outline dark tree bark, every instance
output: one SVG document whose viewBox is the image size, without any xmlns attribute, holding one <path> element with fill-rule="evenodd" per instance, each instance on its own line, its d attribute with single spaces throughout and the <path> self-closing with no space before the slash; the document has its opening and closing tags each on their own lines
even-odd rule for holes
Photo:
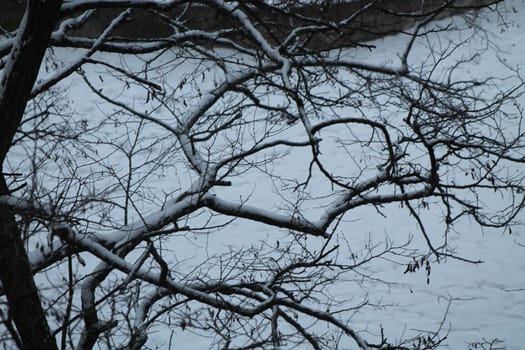
<svg viewBox="0 0 525 350">
<path fill-rule="evenodd" d="M 12 49 L 0 83 L 0 159 L 0 195 L 5 195 L 10 193 L 3 170 L 3 163 L 11 145 L 15 133 L 20 123 L 52 32 L 59 18 L 61 0 L 30 0 L 27 5 L 27 9 L 16 39 L 16 43 Z M 29 262 L 15 217 L 14 212 L 7 208 L 0 208 L 0 278 L 8 301 L 9 311 L 14 321 L 24 349 L 57 349 L 56 342 L 50 331 L 35 283 Z"/>
</svg>

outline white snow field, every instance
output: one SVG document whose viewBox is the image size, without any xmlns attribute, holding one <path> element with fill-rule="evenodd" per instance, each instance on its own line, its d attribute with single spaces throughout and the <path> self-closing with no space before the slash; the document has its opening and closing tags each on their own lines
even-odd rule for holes
<svg viewBox="0 0 525 350">
<path fill-rule="evenodd" d="M 469 349 L 467 342 L 502 341 L 493 343 L 506 350 L 525 350 L 525 245 L 525 227 L 521 224 L 513 228 L 512 234 L 482 229 L 464 219 L 448 237 L 449 244 L 456 248 L 456 255 L 474 260 L 481 259 L 483 264 L 473 264 L 452 259 L 433 264 L 428 283 L 424 270 L 404 274 L 405 265 L 397 264 L 387 259 L 377 261 L 369 267 L 378 281 L 368 281 L 361 290 L 353 281 L 342 281 L 331 289 L 332 296 L 355 300 L 356 305 L 365 299 L 369 304 L 355 313 L 350 320 L 352 327 L 371 339 L 379 337 L 382 327 L 387 338 L 391 340 L 411 337 L 422 331 L 434 331 L 441 326 L 449 334 L 442 344 L 442 349 Z M 490 32 L 490 41 L 499 45 L 487 47 L 481 35 L 450 57 L 450 61 L 479 51 L 479 56 L 460 74 L 477 76 L 497 76 L 506 69 L 504 63 L 525 75 L 525 0 L 506 0 L 501 6 L 506 14 L 504 18 L 488 10 L 481 12 L 474 23 Z M 286 232 L 240 219 L 216 232 L 173 237 L 168 241 L 180 268 L 189 267 L 194 263 L 237 247 L 257 246 L 259 239 L 271 245 L 288 240 Z M 387 238 L 394 244 L 403 244 L 411 237 L 410 249 L 428 251 L 415 222 L 402 207 L 386 206 L 380 215 L 374 208 L 361 208 L 349 214 L 337 229 L 344 234 L 349 245 L 363 248 L 370 238 L 381 247 Z M 269 211 L 277 211 L 287 205 L 274 184 L 261 172 L 251 171 L 233 178 L 236 193 L 227 188 L 215 191 L 226 199 L 245 200 Z M 67 89 L 72 108 L 78 118 L 84 118 L 89 121 L 109 119 L 116 110 L 114 106 L 96 97 L 77 74 L 59 85 Z M 212 340 L 170 325 L 152 327 L 147 346 L 156 349 L 208 349 Z M 87 65 L 84 71 L 95 86 L 121 102 L 142 108 L 146 104 L 144 90 L 126 86 L 117 79 L 104 75 L 105 68 L 98 65 Z M 445 26 L 452 22 L 463 30 L 435 33 L 428 42 L 417 42 L 410 59 L 413 65 L 427 59 L 428 47 L 446 46 L 447 40 L 460 41 L 477 32 L 476 26 L 469 28 L 462 17 L 454 17 L 432 24 Z M 391 64 L 396 62 L 408 39 L 401 34 L 373 41 L 374 49 L 352 50 L 351 56 L 369 62 Z M 168 193 L 187 187 L 193 177 L 186 168 L 168 168 L 147 185 L 151 193 Z M 345 138 L 347 130 L 334 127 L 323 131 L 324 146 L 322 153 L 334 170 L 345 170 L 348 165 L 343 147 L 337 140 Z M 309 163 L 309 150 L 300 149 L 275 162 L 274 173 L 304 182 Z M 185 73 L 193 71 L 199 63 L 188 61 L 172 71 L 152 74 L 162 74 L 164 83 L 174 86 L 178 84 Z M 437 235 L 436 245 L 442 241 L 442 213 L 430 210 L 421 214 L 427 223 L 427 229 Z M 125 63 L 132 69 L 144 64 L 143 58 L 101 54 L 95 57 L 102 61 Z M 168 147 L 169 142 L 156 137 L 161 134 L 151 124 L 144 129 L 149 148 Z M 111 154 L 110 146 L 93 144 L 98 153 L 108 152 L 108 168 L 125 168 L 121 154 Z M 303 215 L 317 219 L 324 211 L 323 203 L 307 202 Z M 107 124 L 107 140 L 120 138 L 125 131 Z M 331 191 L 325 183 L 317 183 L 313 177 L 311 190 L 320 194 Z M 304 134 L 299 125 L 288 130 L 290 141 Z M 77 52 L 56 49 L 55 55 L 64 61 Z M 199 85 L 204 90 L 214 82 L 209 77 Z M 88 254 L 82 254 L 88 262 L 87 272 L 95 260 Z M 497 197 L 487 199 L 489 205 L 498 207 Z M 153 209 L 146 202 L 141 210 L 146 214 Z M 189 99 L 188 106 L 172 106 L 179 111 L 192 107 Z M 350 348 L 350 343 L 341 341 L 340 349 Z M 193 218 L 193 223 L 206 220 L 205 216 Z M 525 168 L 509 169 L 509 171 L 524 173 Z M 19 149 L 13 158 L 24 156 Z M 170 165 L 179 156 L 174 152 Z M 525 223 L 522 213 L 516 220 Z M 525 98 L 521 96 L 521 102 L 525 107 Z M 319 330 L 327 326 L 318 323 Z M 106 185 L 99 179 L 101 189 Z M 319 243 L 312 239 L 312 247 Z M 80 171 L 91 171 L 88 166 Z M 188 83 L 188 89 L 196 87 Z M 396 111 L 384 111 L 387 115 Z"/>
</svg>

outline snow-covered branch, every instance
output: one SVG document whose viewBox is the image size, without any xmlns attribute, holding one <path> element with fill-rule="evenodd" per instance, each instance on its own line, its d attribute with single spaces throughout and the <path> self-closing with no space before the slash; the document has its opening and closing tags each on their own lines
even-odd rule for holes
<svg viewBox="0 0 525 350">
<path fill-rule="evenodd" d="M 254 207 L 249 205 L 233 203 L 219 198 L 213 195 L 208 195 L 204 197 L 204 204 L 209 208 L 219 213 L 230 216 L 243 218 L 290 230 L 302 232 L 318 236 L 329 237 L 322 227 L 301 218 L 276 213 Z"/>
</svg>

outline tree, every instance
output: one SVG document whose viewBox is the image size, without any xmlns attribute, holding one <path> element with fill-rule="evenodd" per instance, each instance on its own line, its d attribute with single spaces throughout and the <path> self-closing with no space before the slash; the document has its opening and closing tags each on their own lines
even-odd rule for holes
<svg viewBox="0 0 525 350">
<path fill-rule="evenodd" d="M 353 312 L 364 309 L 369 301 L 334 294 L 334 288 L 343 284 L 366 290 L 377 281 L 370 267 L 383 258 L 406 265 L 406 272 L 429 268 L 434 262 L 450 259 L 470 260 L 455 253 L 446 238 L 456 224 L 468 218 L 482 227 L 509 230 L 524 206 L 524 173 L 515 170 L 525 162 L 523 111 L 519 101 L 525 89 L 517 68 L 507 65 L 507 78 L 474 77 L 463 70 L 480 54 L 456 55 L 460 48 L 483 36 L 489 50 L 492 43 L 474 21 L 467 21 L 471 36 L 434 45 L 440 32 L 454 30 L 431 22 L 453 12 L 487 7 L 502 12 L 499 0 L 471 6 L 464 1 L 389 3 L 380 1 L 318 2 L 99 0 L 28 0 L 23 20 L 15 32 L 6 31 L 0 46 L 0 151 L 2 167 L 0 189 L 0 276 L 2 284 L 2 341 L 7 348 L 38 349 L 94 348 L 143 349 L 153 328 L 165 324 L 210 338 L 217 349 L 290 348 L 302 344 L 315 349 L 334 348 L 343 343 L 362 349 L 436 349 L 445 335 L 437 331 L 396 342 L 358 332 L 349 321 Z M 408 212 L 426 243 L 426 249 L 413 251 L 408 235 L 405 242 L 368 240 L 357 243 L 347 219 L 368 208 L 381 215 L 394 206 Z M 359 58 L 360 53 L 377 49 L 365 40 L 399 31 L 405 32 L 406 43 L 387 64 Z M 98 101 L 99 110 L 69 104 L 77 87 Z M 442 231 L 427 227 L 428 211 L 442 213 Z M 413 57 L 421 43 L 427 43 L 425 57 Z M 142 25 L 149 31 L 138 34 L 132 28 Z M 488 205 L 496 195 L 502 206 Z M 224 244 L 205 244 L 217 239 Z M 225 246 L 224 239 L 237 239 Z"/>
</svg>

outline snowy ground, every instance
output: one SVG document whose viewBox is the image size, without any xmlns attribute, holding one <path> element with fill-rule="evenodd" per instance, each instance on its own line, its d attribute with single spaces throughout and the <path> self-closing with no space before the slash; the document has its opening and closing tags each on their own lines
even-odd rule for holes
<svg viewBox="0 0 525 350">
<path fill-rule="evenodd" d="M 394 339 L 415 334 L 415 330 L 435 330 L 446 314 L 443 327 L 451 329 L 444 348 L 453 349 L 468 349 L 466 342 L 499 339 L 506 341 L 501 345 L 510 350 L 521 350 L 525 341 L 525 248 L 516 243 L 525 244 L 525 230 L 523 226 L 517 226 L 512 235 L 483 231 L 465 221 L 449 238 L 452 245 L 457 247 L 459 255 L 469 258 L 483 260 L 484 264 L 474 265 L 452 260 L 432 265 L 429 285 L 423 271 L 413 274 L 403 274 L 404 266 L 383 262 L 374 266 L 377 276 L 394 284 L 387 285 L 378 284 L 371 290 L 357 292 L 361 296 L 367 294 L 370 301 L 391 306 L 380 308 L 367 308 L 353 316 L 352 322 L 355 328 L 373 334 L 379 334 L 378 325 L 382 325 L 388 337 Z M 413 235 L 413 247 L 421 246 L 417 228 L 405 212 L 397 208 L 385 208 L 386 218 L 379 215 L 373 210 L 362 209 L 353 213 L 353 217 L 341 226 L 340 230 L 351 232 L 351 242 L 357 244 L 372 235 L 379 242 L 386 236 L 397 243 L 402 243 L 408 235 Z M 501 19 L 488 13 L 479 23 L 492 31 L 499 46 L 497 53 L 511 66 L 519 66 L 522 73 L 525 66 L 525 23 L 522 19 L 525 12 L 525 0 L 506 0 L 504 6 L 508 11 L 507 26 L 499 27 Z M 212 237 L 197 237 L 193 240 L 180 239 L 174 249 L 182 261 L 184 253 L 189 258 L 196 255 L 229 250 L 230 244 L 248 244 L 254 236 L 275 238 L 275 233 L 270 234 L 267 228 L 240 220 L 230 225 L 228 230 Z M 262 175 L 253 177 L 246 175 L 236 185 L 241 194 L 252 195 L 251 200 L 270 210 L 277 196 L 271 184 Z M 82 116 L 99 115 L 101 111 L 109 113 L 113 108 L 98 100 L 86 99 L 86 87 L 77 76 L 66 82 L 76 112 Z M 370 52 L 364 50 L 359 54 L 368 61 L 383 61 L 394 56 L 407 40 L 401 36 L 394 36 L 375 41 L 376 49 Z M 471 67 L 471 74 L 497 75 L 501 66 L 496 54 L 482 51 L 483 41 L 478 46 L 470 45 L 465 51 L 480 51 L 480 56 Z M 176 328 L 174 337 L 177 348 L 190 349 L 201 348 L 206 342 Z M 149 346 L 167 349 L 171 329 L 158 327 L 149 339 Z M 132 89 L 122 92 L 119 83 L 104 82 L 104 90 L 109 93 L 120 91 L 120 100 L 135 104 L 139 99 Z M 295 171 L 300 178 L 304 163 L 299 152 L 286 159 L 290 177 Z M 184 188 L 185 176 L 179 176 L 177 184 L 168 183 L 172 179 L 167 175 L 151 185 L 163 189 Z M 356 292 L 342 284 L 333 291 L 334 295 L 342 295 Z M 438 213 L 427 213 L 426 218 L 437 227 L 440 222 Z M 334 143 L 334 149 L 325 149 L 323 153 L 331 155 L 336 165 L 339 152 Z M 340 132 L 334 127 L 333 134 L 323 134 L 324 138 L 337 137 Z M 179 71 L 169 73 L 174 77 L 190 67 L 181 67 Z M 323 208 L 312 208 L 315 217 Z M 415 50 L 413 61 L 421 59 Z M 512 169 L 522 173 L 525 169 Z M 432 44 L 440 42 L 438 37 Z M 525 221 L 523 216 L 517 220 Z"/>
</svg>

